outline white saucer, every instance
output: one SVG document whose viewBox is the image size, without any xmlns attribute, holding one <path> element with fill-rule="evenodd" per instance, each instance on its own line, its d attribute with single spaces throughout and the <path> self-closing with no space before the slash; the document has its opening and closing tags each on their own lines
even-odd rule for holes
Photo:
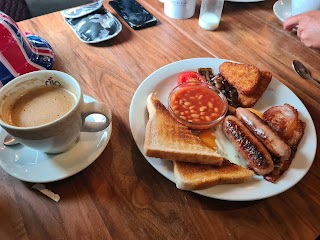
<svg viewBox="0 0 320 240">
<path fill-rule="evenodd" d="M 3 141 L 6 135 L 6 131 L 0 128 L 0 165 L 7 173 L 16 178 L 28 182 L 39 183 L 43 183 L 55 181 L 63 179 L 73 175 L 79 172 L 87 167 L 98 158 L 108 144 L 111 135 L 112 127 L 112 123 L 108 128 L 102 131 L 93 133 L 85 132 L 81 133 L 79 140 L 75 146 L 68 151 L 60 154 L 52 155 L 41 152 L 22 145 L 18 145 L 9 147 L 3 145 Z M 97 114 L 93 114 L 87 117 L 87 120 L 95 122 L 102 121 L 104 120 L 104 116 Z M 84 102 L 91 102 L 96 100 L 88 96 L 84 96 Z"/>
<path fill-rule="evenodd" d="M 291 16 L 291 0 L 280 0 L 274 3 L 273 8 L 274 13 L 281 22 L 283 23 L 285 19 Z"/>
</svg>

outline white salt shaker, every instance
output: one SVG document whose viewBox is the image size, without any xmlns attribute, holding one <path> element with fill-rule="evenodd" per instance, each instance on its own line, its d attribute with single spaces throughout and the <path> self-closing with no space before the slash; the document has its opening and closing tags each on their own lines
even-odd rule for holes
<svg viewBox="0 0 320 240">
<path fill-rule="evenodd" d="M 196 0 L 165 0 L 164 5 L 164 13 L 168 16 L 172 18 L 179 19 L 185 19 L 190 18 L 194 15 L 195 11 L 196 4 Z"/>
<path fill-rule="evenodd" d="M 222 11 L 224 3 L 224 0 L 202 0 L 200 11 L 199 19 L 198 23 L 199 25 L 200 26 L 206 30 L 214 30 L 218 28 L 220 22 L 221 16 Z"/>
</svg>

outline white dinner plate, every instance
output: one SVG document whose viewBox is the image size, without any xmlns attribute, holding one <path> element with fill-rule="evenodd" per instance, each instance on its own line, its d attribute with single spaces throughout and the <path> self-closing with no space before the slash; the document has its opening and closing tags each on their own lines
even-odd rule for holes
<svg viewBox="0 0 320 240">
<path fill-rule="evenodd" d="M 274 3 L 273 8 L 274 13 L 279 20 L 283 23 L 285 19 L 291 16 L 291 0 L 280 0 Z"/>
<path fill-rule="evenodd" d="M 0 128 L 0 165 L 7 173 L 16 178 L 27 182 L 42 183 L 57 181 L 71 176 L 79 172 L 87 167 L 98 158 L 108 144 L 111 134 L 112 128 L 112 124 L 111 122 L 108 128 L 99 132 L 82 132 L 78 141 L 74 147 L 64 153 L 58 154 L 47 154 L 22 145 L 17 145 L 8 147 L 3 145 L 3 141 L 7 133 L 4 129 Z M 99 114 L 93 114 L 87 117 L 87 121 L 98 122 L 103 121 L 105 117 Z M 84 96 L 84 101 L 89 102 L 96 101 L 92 97 Z"/>
<path fill-rule="evenodd" d="M 217 199 L 241 201 L 262 199 L 276 195 L 285 191 L 293 186 L 301 180 L 308 171 L 311 166 L 315 156 L 316 151 L 317 141 L 314 124 L 310 115 L 304 105 L 294 93 L 284 85 L 277 80 L 273 78 L 267 89 L 254 107 L 258 110 L 263 111 L 272 106 L 281 105 L 288 103 L 296 108 L 299 112 L 299 118 L 306 123 L 305 133 L 299 145 L 297 153 L 290 167 L 280 179 L 275 183 L 268 182 L 261 177 L 257 177 L 252 181 L 240 184 L 228 184 L 215 186 L 204 190 L 194 191 L 198 194 Z M 146 105 L 148 95 L 152 92 L 156 92 L 157 96 L 164 105 L 168 107 L 168 95 L 172 88 L 177 85 L 177 76 L 179 72 L 190 70 L 196 71 L 201 67 L 211 67 L 215 73 L 218 73 L 218 68 L 221 63 L 228 60 L 213 58 L 196 58 L 183 60 L 169 64 L 159 69 L 146 78 L 141 84 L 136 91 L 131 102 L 129 115 L 130 127 L 135 141 L 141 152 L 149 163 L 159 172 L 174 183 L 173 166 L 171 161 L 147 157 L 144 153 L 144 146 L 145 129 L 148 119 L 148 115 Z"/>
</svg>

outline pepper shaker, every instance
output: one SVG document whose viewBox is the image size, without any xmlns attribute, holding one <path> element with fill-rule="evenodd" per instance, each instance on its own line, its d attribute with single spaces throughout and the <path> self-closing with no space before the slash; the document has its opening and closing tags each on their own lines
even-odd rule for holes
<svg viewBox="0 0 320 240">
<path fill-rule="evenodd" d="M 166 15 L 172 18 L 179 19 L 185 19 L 190 18 L 194 15 L 195 11 L 196 4 L 196 0 L 165 0 L 164 5 L 164 11 Z"/>
</svg>

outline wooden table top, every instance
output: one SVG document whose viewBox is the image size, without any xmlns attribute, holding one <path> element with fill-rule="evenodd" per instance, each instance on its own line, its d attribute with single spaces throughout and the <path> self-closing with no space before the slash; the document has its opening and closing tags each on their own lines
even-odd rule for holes
<svg viewBox="0 0 320 240">
<path fill-rule="evenodd" d="M 147 76 L 164 65 L 183 59 L 205 57 L 214 57 L 233 60 L 255 65 L 261 69 L 269 70 L 273 76 L 288 87 L 302 100 L 314 121 L 316 131 L 320 131 L 320 101 L 319 86 L 303 79 L 294 72 L 291 65 L 293 59 L 301 60 L 308 66 L 315 78 L 320 78 L 320 58 L 319 51 L 305 47 L 293 33 L 285 32 L 281 23 L 274 14 L 272 8 L 275 1 L 267 1 L 252 3 L 241 3 L 225 2 L 220 27 L 215 31 L 205 31 L 198 26 L 198 21 L 200 1 L 197 2 L 196 14 L 191 18 L 186 20 L 171 19 L 163 13 L 163 4 L 157 0 L 139 0 L 160 21 L 156 26 L 137 31 L 132 30 L 119 18 L 123 25 L 121 33 L 113 39 L 97 44 L 86 44 L 80 41 L 63 19 L 61 13 L 53 13 L 17 23 L 23 31 L 35 33 L 44 38 L 52 45 L 56 56 L 54 69 L 68 73 L 79 81 L 84 93 L 108 104 L 113 114 L 113 127 L 110 141 L 101 155 L 86 169 L 66 179 L 50 183 L 46 183 L 46 187 L 61 197 L 58 204 L 32 188 L 33 184 L 21 181 L 0 170 L 0 239 L 315 239 L 320 233 L 320 219 L 319 136 L 315 160 L 309 171 L 301 181 L 283 193 L 262 200 L 250 201 L 227 201 L 210 198 L 186 191 L 178 190 L 174 184 L 160 174 L 148 163 L 140 152 L 132 136 L 129 123 L 129 109 L 132 98 L 137 88 Z M 104 7 L 117 16 L 108 3 L 104 2 Z"/>
</svg>

